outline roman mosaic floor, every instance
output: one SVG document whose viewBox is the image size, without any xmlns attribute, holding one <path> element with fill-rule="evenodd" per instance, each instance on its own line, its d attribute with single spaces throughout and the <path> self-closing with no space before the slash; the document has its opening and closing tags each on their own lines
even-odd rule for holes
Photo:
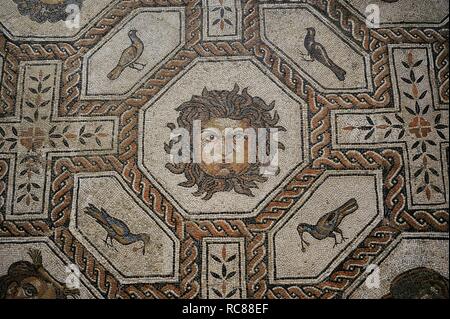
<svg viewBox="0 0 450 319">
<path fill-rule="evenodd" d="M 75 0 L 0 0 L 0 298 L 206 298 L 210 299 L 313 298 L 448 298 L 449 280 L 449 56 L 449 6 L 446 0 Z M 200 120 L 200 148 L 221 137 L 207 131 L 211 127 L 222 133 L 226 128 L 253 129 L 268 133 L 273 127 L 279 134 L 274 149 L 279 160 L 275 168 L 265 162 L 243 163 L 174 162 L 174 130 L 193 131 Z M 195 138 L 188 137 L 187 152 L 192 151 Z M 252 139 L 241 137 L 246 150 Z"/>
</svg>

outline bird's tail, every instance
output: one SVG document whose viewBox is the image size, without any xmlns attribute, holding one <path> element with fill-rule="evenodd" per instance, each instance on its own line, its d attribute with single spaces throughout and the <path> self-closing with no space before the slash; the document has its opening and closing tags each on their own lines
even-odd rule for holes
<svg viewBox="0 0 450 319">
<path fill-rule="evenodd" d="M 333 62 L 330 68 L 332 71 L 340 81 L 344 81 L 346 76 L 346 71 L 334 63 Z"/>
<path fill-rule="evenodd" d="M 354 212 L 359 208 L 357 203 L 356 199 L 352 198 L 345 203 L 338 209 L 340 214 L 341 214 L 341 217 L 343 217 L 350 214 Z"/>
<path fill-rule="evenodd" d="M 122 66 L 118 65 L 107 75 L 108 79 L 112 80 L 116 80 L 120 76 L 124 69 Z"/>
</svg>

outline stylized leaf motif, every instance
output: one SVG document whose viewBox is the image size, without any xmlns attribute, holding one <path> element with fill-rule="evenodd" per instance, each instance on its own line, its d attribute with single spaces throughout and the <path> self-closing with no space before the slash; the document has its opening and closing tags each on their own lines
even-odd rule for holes
<svg viewBox="0 0 450 319">
<path fill-rule="evenodd" d="M 222 264 L 222 277 L 225 278 L 226 278 L 227 274 L 227 269 L 225 264 Z"/>
<path fill-rule="evenodd" d="M 210 272 L 210 273 L 214 278 L 218 279 L 222 279 L 222 277 L 218 274 L 214 272 Z"/>
<path fill-rule="evenodd" d="M 232 297 L 238 290 L 238 288 L 236 288 L 232 290 L 224 297 L 227 299 Z"/>
<path fill-rule="evenodd" d="M 414 65 L 413 63 L 413 67 L 417 67 L 421 65 L 423 61 L 424 60 L 421 60 L 417 61 Z"/>
<path fill-rule="evenodd" d="M 419 99 L 424 99 L 427 94 L 427 91 L 424 91 L 419 97 Z"/>
<path fill-rule="evenodd" d="M 370 138 L 373 134 L 375 131 L 374 129 L 373 129 L 369 131 L 364 138 L 366 140 Z"/>
<path fill-rule="evenodd" d="M 230 279 L 236 275 L 236 272 L 234 271 L 229 273 L 228 273 L 226 277 L 225 278 L 226 280 Z"/>
<path fill-rule="evenodd" d="M 211 258 L 215 260 L 217 262 L 222 263 L 222 260 L 217 256 L 213 254 L 211 254 Z"/>
<path fill-rule="evenodd" d="M 211 288 L 212 290 L 218 297 L 223 298 L 223 296 L 221 292 L 214 288 Z"/>
</svg>

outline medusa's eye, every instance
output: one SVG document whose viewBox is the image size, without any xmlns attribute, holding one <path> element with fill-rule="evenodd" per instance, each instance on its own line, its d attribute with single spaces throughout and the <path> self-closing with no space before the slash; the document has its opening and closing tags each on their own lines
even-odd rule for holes
<svg viewBox="0 0 450 319">
<path fill-rule="evenodd" d="M 216 142 L 219 138 L 218 134 L 213 130 L 206 130 L 202 132 L 202 140 L 206 142 Z"/>
<path fill-rule="evenodd" d="M 206 135 L 206 139 L 208 142 L 212 142 L 216 140 L 217 139 L 216 135 L 212 134 L 211 134 L 207 136 Z"/>
<path fill-rule="evenodd" d="M 24 284 L 22 288 L 23 288 L 24 294 L 28 297 L 33 297 L 37 295 L 37 288 L 32 285 L 28 283 L 26 284 Z"/>
</svg>

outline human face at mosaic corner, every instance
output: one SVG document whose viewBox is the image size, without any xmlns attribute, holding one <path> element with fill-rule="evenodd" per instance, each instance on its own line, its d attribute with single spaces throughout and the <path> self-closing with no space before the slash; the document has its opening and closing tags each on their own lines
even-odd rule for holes
<svg viewBox="0 0 450 319">
<path fill-rule="evenodd" d="M 233 131 L 237 129 L 242 129 L 242 131 L 251 127 L 248 121 L 244 119 L 236 120 L 225 118 L 212 118 L 207 121 L 202 123 L 201 145 L 202 153 L 202 160 L 199 167 L 206 173 L 213 176 L 226 178 L 227 177 L 238 175 L 244 172 L 250 167 L 249 158 L 249 146 L 248 139 L 241 133 L 237 132 L 233 137 L 233 154 L 226 154 L 226 145 L 227 135 L 233 134 Z M 212 159 L 205 161 L 205 155 L 211 154 L 206 149 L 206 145 L 208 145 L 208 149 L 215 149 L 214 146 L 219 147 L 221 146 L 222 151 L 221 154 L 222 161 L 214 160 Z M 238 151 L 240 151 L 239 145 L 240 139 L 243 139 L 243 161 L 239 160 Z"/>
<path fill-rule="evenodd" d="M 51 284 L 40 278 L 34 276 L 30 276 L 24 278 L 18 282 L 13 282 L 8 286 L 6 295 L 6 299 L 56 299 L 57 293 L 55 287 Z"/>
</svg>

